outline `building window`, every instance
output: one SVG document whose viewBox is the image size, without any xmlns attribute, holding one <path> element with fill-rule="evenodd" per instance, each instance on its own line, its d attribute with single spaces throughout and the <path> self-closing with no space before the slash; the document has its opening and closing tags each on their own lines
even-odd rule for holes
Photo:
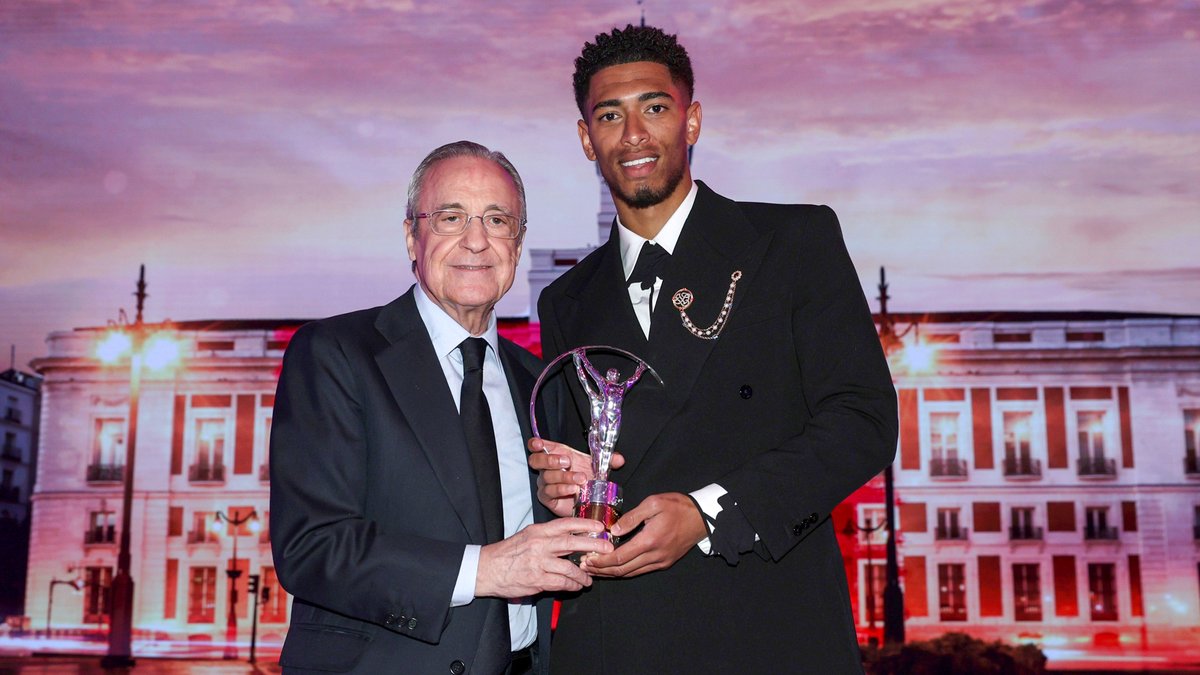
<svg viewBox="0 0 1200 675">
<path fill-rule="evenodd" d="M 191 530 L 188 534 L 188 543 L 209 543 L 218 542 L 217 533 L 212 529 L 215 517 L 214 512 L 197 511 L 193 513 L 193 526 Z"/>
<path fill-rule="evenodd" d="M 261 428 L 262 432 L 261 453 L 262 461 L 259 466 L 259 480 L 263 482 L 269 482 L 269 450 L 272 419 L 271 415 L 266 415 L 262 420 Z"/>
<path fill-rule="evenodd" d="M 1194 506 L 1193 527 L 1193 539 L 1200 542 L 1200 505 Z"/>
<path fill-rule="evenodd" d="M 886 586 L 886 566 L 881 563 L 866 563 L 862 566 L 863 574 L 863 583 L 862 592 L 863 602 L 861 614 L 862 622 L 866 625 L 873 627 L 882 620 L 883 604 L 883 593 Z"/>
<path fill-rule="evenodd" d="M 189 582 L 188 623 L 213 623 L 215 615 L 215 605 L 217 578 L 217 569 L 213 566 L 197 566 L 192 568 Z"/>
<path fill-rule="evenodd" d="M 1088 567 L 1089 581 L 1089 599 L 1091 610 L 1091 617 L 1093 621 L 1115 621 L 1118 617 L 1116 603 L 1115 579 L 1114 565 L 1110 563 L 1090 563 Z"/>
<path fill-rule="evenodd" d="M 1105 452 L 1106 442 L 1106 413 L 1102 411 L 1080 411 L 1077 415 L 1077 429 L 1079 450 L 1078 469 L 1079 476 L 1112 476 L 1116 474 L 1115 460 L 1106 458 Z"/>
<path fill-rule="evenodd" d="M 1200 475 L 1200 410 L 1196 409 L 1184 410 L 1185 462 L 1185 474 L 1190 475 Z"/>
<path fill-rule="evenodd" d="M 966 621 L 965 573 L 963 564 L 938 564 L 940 621 Z"/>
<path fill-rule="evenodd" d="M 1012 507 L 1011 514 L 1010 540 L 1041 540 L 1043 536 L 1043 531 L 1041 527 L 1035 527 L 1035 509 L 1031 507 Z"/>
<path fill-rule="evenodd" d="M 84 571 L 84 602 L 83 623 L 98 624 L 109 624 L 109 619 L 111 595 L 112 569 L 108 567 L 86 567 Z"/>
<path fill-rule="evenodd" d="M 194 461 L 189 470 L 189 480 L 195 482 L 223 482 L 225 467 L 225 449 L 228 423 L 224 418 L 200 418 L 195 421 Z"/>
<path fill-rule="evenodd" d="M 19 424 L 21 423 L 21 411 L 18 405 L 18 399 L 14 396 L 9 396 L 7 399 L 7 406 L 5 414 L 5 420 Z"/>
<path fill-rule="evenodd" d="M 1032 477 L 1041 475 L 1041 461 L 1032 457 L 1032 413 L 1025 411 L 1005 411 L 1003 414 L 1004 456 L 1004 475 L 1011 477 Z"/>
<path fill-rule="evenodd" d="M 16 433 L 11 431 L 5 431 L 4 440 L 2 449 L 2 453 L 5 458 L 20 461 L 22 460 L 22 455 L 20 450 L 17 446 L 16 439 Z"/>
<path fill-rule="evenodd" d="M 287 597 L 280 585 L 276 575 L 274 567 L 264 567 L 262 571 L 262 588 L 263 598 L 261 608 L 261 621 L 265 623 L 287 623 Z"/>
<path fill-rule="evenodd" d="M 88 528 L 85 532 L 85 544 L 110 544 L 115 542 L 115 513 L 111 511 L 91 511 L 89 515 L 89 521 Z"/>
<path fill-rule="evenodd" d="M 3 469 L 0 473 L 0 501 L 7 502 L 16 503 L 20 502 L 19 487 L 13 484 L 15 473 L 9 469 Z M 7 517 L 7 511 L 3 514 Z"/>
<path fill-rule="evenodd" d="M 1085 512 L 1085 540 L 1116 540 L 1118 536 L 1117 528 L 1109 526 L 1108 507 L 1086 507 Z"/>
<path fill-rule="evenodd" d="M 126 420 L 122 417 L 103 417 L 95 419 L 91 461 L 87 468 L 87 481 L 92 482 L 122 482 L 125 451 Z"/>
<path fill-rule="evenodd" d="M 937 477 L 963 477 L 967 476 L 966 461 L 959 458 L 959 413 L 930 413 L 931 475 Z"/>
<path fill-rule="evenodd" d="M 1041 621 L 1042 617 L 1041 597 L 1039 573 L 1039 564 L 1013 564 L 1014 609 L 1015 613 L 1014 618 L 1018 621 Z"/>
<path fill-rule="evenodd" d="M 938 508 L 937 513 L 938 520 L 934 538 L 938 540 L 963 540 L 967 539 L 968 533 L 968 529 L 960 526 L 961 509 L 957 508 Z"/>
</svg>

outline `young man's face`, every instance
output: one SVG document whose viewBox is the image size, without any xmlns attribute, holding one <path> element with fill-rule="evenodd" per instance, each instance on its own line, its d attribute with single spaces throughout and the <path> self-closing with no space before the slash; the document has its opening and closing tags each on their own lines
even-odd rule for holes
<svg viewBox="0 0 1200 675">
<path fill-rule="evenodd" d="M 690 101 L 686 91 L 674 83 L 666 66 L 652 62 L 635 62 L 604 68 L 591 77 L 585 107 L 586 117 L 579 122 L 578 129 L 585 156 L 598 163 L 599 169 L 616 200 L 632 208 L 643 209 L 665 202 L 678 204 L 692 186 L 687 155 L 688 147 L 698 140 L 701 123 L 700 103 Z"/>
</svg>

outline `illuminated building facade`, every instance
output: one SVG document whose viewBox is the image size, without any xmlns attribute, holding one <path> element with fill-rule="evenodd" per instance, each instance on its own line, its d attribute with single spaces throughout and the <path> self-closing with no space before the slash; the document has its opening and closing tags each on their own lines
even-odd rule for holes
<svg viewBox="0 0 1200 675">
<path fill-rule="evenodd" d="M 1074 312 L 893 315 L 900 324 L 920 320 L 920 338 L 939 348 L 934 369 L 918 372 L 905 365 L 902 349 L 893 364 L 901 406 L 901 437 L 895 466 L 902 578 L 909 641 L 957 630 L 990 639 L 1037 642 L 1051 653 L 1186 649 L 1200 640 L 1200 317 Z M 298 321 L 232 321 L 212 324 L 178 323 L 175 330 L 185 346 L 183 364 L 168 374 L 147 373 L 143 381 L 132 537 L 136 638 L 219 643 L 224 640 L 232 539 L 210 528 L 215 513 L 242 514 L 253 508 L 265 527 L 268 507 L 267 443 L 276 377 L 286 343 Z M 33 517 L 26 610 L 32 630 L 44 628 L 53 580 L 79 578 L 85 585 L 79 594 L 60 588 L 54 598 L 53 627 L 57 632 L 102 633 L 107 628 L 107 588 L 115 562 L 128 391 L 128 370 L 101 366 L 91 353 L 102 331 L 83 329 L 50 335 L 48 356 L 34 363 L 45 379 L 42 439 Z M 863 640 L 883 635 L 884 537 L 855 531 L 882 525 L 883 489 L 876 479 L 834 511 Z M 283 641 L 289 601 L 275 582 L 266 529 L 257 534 L 242 530 L 237 568 L 259 574 L 272 595 L 259 611 L 260 638 L 268 648 Z M 537 324 L 505 320 L 501 331 L 536 350 Z M 248 641 L 249 623 L 245 574 L 239 578 L 239 642 Z"/>
<path fill-rule="evenodd" d="M 934 367 L 923 373 L 893 360 L 900 404 L 901 434 L 895 469 L 901 566 L 908 640 L 927 639 L 953 630 L 1008 642 L 1035 641 L 1052 655 L 1113 650 L 1178 651 L 1200 643 L 1200 317 L 1090 312 L 970 313 L 895 317 L 901 322 L 919 321 L 923 342 L 938 349 Z M 863 533 L 883 522 L 882 488 L 873 481 L 835 512 L 863 639 L 882 636 L 883 532 Z"/>
<path fill-rule="evenodd" d="M 259 574 L 268 597 L 259 607 L 259 638 L 267 644 L 281 642 L 287 624 L 289 599 L 276 582 L 268 538 L 268 442 L 277 374 L 287 341 L 299 321 L 232 321 L 215 323 L 183 322 L 173 327 L 183 346 L 183 363 L 162 374 L 146 369 L 142 380 L 132 516 L 132 577 L 135 583 L 133 619 L 135 641 L 159 639 L 202 643 L 224 641 L 229 598 L 227 574 L 234 546 L 230 530 L 213 528 L 218 511 L 235 518 L 254 510 L 262 530 L 256 533 L 248 522 L 239 529 L 237 568 L 247 572 L 238 578 L 239 641 L 249 640 L 252 598 L 247 595 L 247 574 Z M 47 355 L 32 364 L 44 376 L 45 415 L 33 509 L 26 611 L 30 630 L 85 635 L 106 633 L 110 616 L 110 586 L 116 563 L 129 407 L 129 368 L 102 366 L 93 354 L 105 331 L 96 328 L 51 333 Z M 59 589 L 53 600 L 52 626 L 47 623 L 55 580 L 79 580 L 82 592 Z"/>
</svg>

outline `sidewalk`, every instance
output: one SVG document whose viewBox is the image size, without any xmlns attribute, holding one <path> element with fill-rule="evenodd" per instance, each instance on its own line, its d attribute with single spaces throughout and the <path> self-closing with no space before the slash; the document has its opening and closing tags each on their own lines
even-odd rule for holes
<svg viewBox="0 0 1200 675">
<path fill-rule="evenodd" d="M 280 668 L 273 657 L 269 657 L 269 661 L 252 665 L 245 661 L 201 660 L 138 658 L 134 668 L 106 670 L 99 667 L 99 656 L 34 655 L 25 657 L 0 656 L 0 675 L 118 675 L 131 672 L 135 675 L 164 675 L 185 673 L 195 675 L 263 675 L 281 673 Z"/>
</svg>

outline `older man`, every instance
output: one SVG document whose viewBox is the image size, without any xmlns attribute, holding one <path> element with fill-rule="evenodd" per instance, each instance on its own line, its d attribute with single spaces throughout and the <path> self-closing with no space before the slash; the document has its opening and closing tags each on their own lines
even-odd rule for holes
<svg viewBox="0 0 1200 675">
<path fill-rule="evenodd" d="M 407 246 L 418 284 L 390 304 L 310 323 L 296 333 L 286 354 L 277 392 L 271 443 L 271 527 L 273 555 L 281 584 L 295 596 L 289 632 L 280 658 L 286 672 L 545 673 L 548 659 L 550 601 L 535 599 L 546 591 L 575 591 L 591 584 L 588 574 L 560 557 L 571 553 L 612 551 L 605 541 L 571 534 L 599 530 L 599 525 L 574 518 L 545 523 L 549 516 L 534 498 L 537 486 L 525 462 L 524 445 L 531 435 L 526 405 L 540 362 L 498 334 L 494 306 L 512 285 L 525 229 L 525 201 L 520 175 L 502 154 L 464 140 L 435 149 L 415 170 L 408 193 Z"/>
</svg>

